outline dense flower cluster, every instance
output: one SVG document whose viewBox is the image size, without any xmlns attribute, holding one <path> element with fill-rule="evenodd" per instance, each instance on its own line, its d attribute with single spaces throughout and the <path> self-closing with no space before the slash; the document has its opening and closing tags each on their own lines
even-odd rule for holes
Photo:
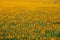
<svg viewBox="0 0 60 40">
<path fill-rule="evenodd" d="M 0 12 L 0 40 L 60 40 L 60 18 L 59 20 L 60 14 L 56 12 L 46 12 L 42 11 L 44 12 L 40 11 L 34 10 L 36 11 L 32 10 L 25 10 L 17 8 L 13 8 L 11 9 L 2 9 Z M 57 15 L 58 15 L 58 16 L 57 17 Z"/>
</svg>

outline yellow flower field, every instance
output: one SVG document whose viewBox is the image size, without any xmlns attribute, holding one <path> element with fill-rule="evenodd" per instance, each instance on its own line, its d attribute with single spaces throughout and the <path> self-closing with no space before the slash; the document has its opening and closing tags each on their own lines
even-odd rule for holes
<svg viewBox="0 0 60 40">
<path fill-rule="evenodd" d="M 60 40 L 60 1 L 58 0 L 59 1 L 55 0 L 56 1 L 52 0 L 51 1 L 49 0 L 45 0 L 47 1 L 41 0 L 42 1 L 38 0 L 30 0 L 32 1 L 26 0 L 21 0 L 23 1 L 16 0 L 18 1 L 14 0 L 8 0 L 10 1 L 6 0 L 0 0 L 0 40 Z"/>
</svg>

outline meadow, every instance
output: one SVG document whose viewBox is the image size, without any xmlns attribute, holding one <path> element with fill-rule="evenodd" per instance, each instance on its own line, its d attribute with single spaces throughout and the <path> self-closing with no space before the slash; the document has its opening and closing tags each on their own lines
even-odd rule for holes
<svg viewBox="0 0 60 40">
<path fill-rule="evenodd" d="M 27 8 L 11 7 L 13 8 L 8 7 L 10 8 L 0 8 L 0 40 L 60 40 L 60 15 L 59 8 L 55 8 L 49 7 L 51 8 L 47 7 L 43 7 L 39 8 L 39 7 L 33 10 L 30 9 L 30 10 Z"/>
</svg>

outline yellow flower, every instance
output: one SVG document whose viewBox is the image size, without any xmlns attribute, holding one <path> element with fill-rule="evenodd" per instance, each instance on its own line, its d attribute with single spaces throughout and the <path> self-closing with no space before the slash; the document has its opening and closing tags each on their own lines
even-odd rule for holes
<svg viewBox="0 0 60 40">
<path fill-rule="evenodd" d="M 50 40 L 57 40 L 54 38 L 50 38 Z"/>
</svg>

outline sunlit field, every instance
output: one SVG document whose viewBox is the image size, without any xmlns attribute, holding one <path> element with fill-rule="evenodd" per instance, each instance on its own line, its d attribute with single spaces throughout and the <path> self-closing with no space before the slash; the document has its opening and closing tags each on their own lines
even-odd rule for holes
<svg viewBox="0 0 60 40">
<path fill-rule="evenodd" d="M 9 1 L 11 0 L 7 1 L 9 0 L 4 1 L 6 0 L 1 0 L 0 3 L 0 40 L 60 40 L 60 4 L 59 6 L 60 2 L 60 1 L 53 1 L 55 0 L 51 1 L 48 0 L 44 1 L 45 0 L 41 1 L 40 0 L 36 1 L 37 0 L 33 1 L 35 0 L 31 1 L 33 0 L 30 1 L 26 0 L 25 2 L 25 0 L 19 1 L 20 0 L 14 1 L 15 0 Z"/>
</svg>

